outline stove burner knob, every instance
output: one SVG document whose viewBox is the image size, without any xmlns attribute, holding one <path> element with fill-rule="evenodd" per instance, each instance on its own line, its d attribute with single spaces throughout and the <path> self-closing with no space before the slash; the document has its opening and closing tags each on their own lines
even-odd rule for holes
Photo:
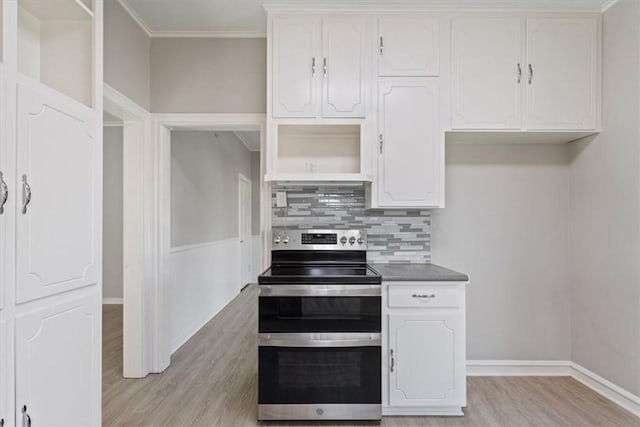
<svg viewBox="0 0 640 427">
<path fill-rule="evenodd" d="M 349 238 L 349 243 L 352 245 L 354 245 L 356 241 L 356 238 L 352 236 L 352 237 Z"/>
<path fill-rule="evenodd" d="M 283 244 L 288 244 L 289 242 L 289 236 L 285 236 L 285 237 L 282 241 Z"/>
<path fill-rule="evenodd" d="M 344 236 L 343 235 L 340 239 L 340 243 L 343 245 L 345 245 L 347 242 L 347 238 Z"/>
<path fill-rule="evenodd" d="M 280 236 L 276 236 L 274 239 L 274 243 L 277 244 L 278 244 L 282 241 L 281 240 Z"/>
<path fill-rule="evenodd" d="M 360 236 L 357 240 L 358 244 L 362 245 L 364 243 L 364 239 L 361 237 Z"/>
</svg>

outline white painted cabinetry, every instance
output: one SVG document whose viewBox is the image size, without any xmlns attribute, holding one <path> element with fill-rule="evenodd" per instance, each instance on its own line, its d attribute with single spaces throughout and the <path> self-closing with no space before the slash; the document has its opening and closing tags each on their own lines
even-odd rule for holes
<svg viewBox="0 0 640 427">
<path fill-rule="evenodd" d="M 385 316 L 383 330 L 384 337 L 383 344 L 383 413 L 389 415 L 463 415 L 462 409 L 466 405 L 465 301 L 465 283 L 398 282 L 382 284 L 387 300 L 384 308 Z"/>
<path fill-rule="evenodd" d="M 378 19 L 378 76 L 401 76 L 428 77 L 440 75 L 440 40 L 441 22 L 438 18 L 422 17 L 390 17 Z"/>
<path fill-rule="evenodd" d="M 531 18 L 506 16 L 508 17 L 455 17 L 452 26 L 452 129 L 559 131 L 580 131 L 597 130 L 599 126 L 599 17 L 568 18 L 554 17 Z"/>
<path fill-rule="evenodd" d="M 440 122 L 440 92 L 438 79 L 420 78 L 402 78 L 379 81 L 378 108 L 378 152 L 379 156 L 378 179 L 378 207 L 436 207 L 443 204 L 443 160 L 444 140 Z"/>
<path fill-rule="evenodd" d="M 19 0 L 2 3 L 2 83 L 0 89 L 0 166 L 8 191 L 8 199 L 0 218 L 0 415 L 7 425 L 99 425 L 101 421 L 101 328 L 102 132 L 102 23 L 103 1 L 49 0 Z"/>
<path fill-rule="evenodd" d="M 323 117 L 333 118 L 338 117 L 356 118 L 366 116 L 366 78 L 365 21 L 363 17 L 287 17 L 273 19 L 273 53 L 272 68 L 273 72 L 272 113 L 273 117 L 289 118 L 296 117 L 308 118 Z"/>
</svg>

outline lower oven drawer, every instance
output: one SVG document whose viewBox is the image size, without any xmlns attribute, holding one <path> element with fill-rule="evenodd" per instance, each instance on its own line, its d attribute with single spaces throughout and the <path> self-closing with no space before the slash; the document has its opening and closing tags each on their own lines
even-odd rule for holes
<svg viewBox="0 0 640 427">
<path fill-rule="evenodd" d="M 260 406 L 267 405 L 381 405 L 381 348 L 377 346 L 325 347 L 293 347 L 259 346 L 259 389 L 258 398 Z"/>
</svg>

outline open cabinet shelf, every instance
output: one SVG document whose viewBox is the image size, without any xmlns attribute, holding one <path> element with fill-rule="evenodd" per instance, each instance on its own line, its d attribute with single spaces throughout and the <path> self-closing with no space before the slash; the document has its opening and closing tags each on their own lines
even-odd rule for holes
<svg viewBox="0 0 640 427">
<path fill-rule="evenodd" d="M 88 106 L 92 106 L 93 98 L 92 88 L 93 84 L 93 71 L 92 67 L 93 53 L 93 13 L 84 0 L 18 0 L 18 71 L 22 74 L 58 91 Z"/>
<path fill-rule="evenodd" d="M 284 124 L 280 123 L 275 125 L 274 132 L 276 136 L 277 145 L 276 156 L 274 160 L 274 171 L 266 176 L 268 180 L 277 181 L 366 181 L 371 179 L 366 177 L 363 170 L 362 151 L 362 127 L 360 123 L 340 124 Z"/>
</svg>

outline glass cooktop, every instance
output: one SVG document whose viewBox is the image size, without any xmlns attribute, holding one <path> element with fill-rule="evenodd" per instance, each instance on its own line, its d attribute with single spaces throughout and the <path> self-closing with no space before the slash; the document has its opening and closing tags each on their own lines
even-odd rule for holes
<svg viewBox="0 0 640 427">
<path fill-rule="evenodd" d="M 258 277 L 258 283 L 268 283 L 272 284 L 283 283 L 381 283 L 381 277 L 379 273 L 367 265 L 282 265 L 280 266 L 273 266 Z"/>
</svg>

